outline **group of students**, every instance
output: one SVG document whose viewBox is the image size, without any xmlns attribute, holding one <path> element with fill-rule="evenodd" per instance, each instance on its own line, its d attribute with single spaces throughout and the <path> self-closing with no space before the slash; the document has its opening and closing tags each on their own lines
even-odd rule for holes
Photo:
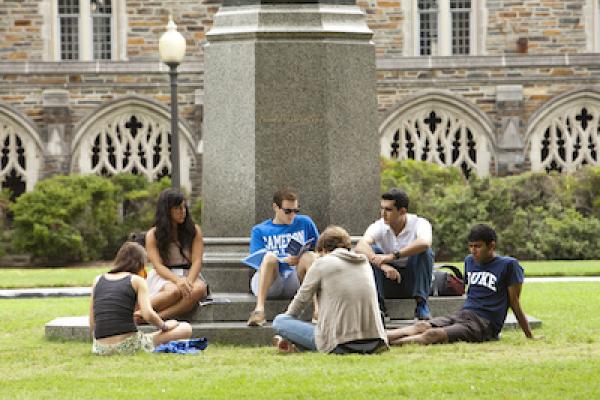
<svg viewBox="0 0 600 400">
<path fill-rule="evenodd" d="M 408 212 L 409 198 L 403 190 L 395 188 L 383 194 L 380 201 L 381 218 L 370 225 L 353 251 L 348 233 L 342 227 L 330 226 L 320 235 L 310 217 L 300 214 L 298 195 L 292 188 L 283 188 L 274 193 L 272 206 L 274 217 L 252 227 L 250 248 L 251 254 L 263 249 L 267 252 L 252 279 L 251 290 L 257 297 L 256 305 L 247 322 L 249 326 L 263 326 L 266 322 L 264 303 L 269 298 L 293 298 L 286 312 L 275 317 L 273 327 L 277 333 L 273 341 L 280 351 L 315 350 L 335 353 L 346 352 L 373 353 L 387 349 L 390 344 L 418 343 L 427 344 L 462 341 L 481 342 L 498 338 L 509 308 L 513 310 L 520 326 L 528 338 L 534 337 L 519 300 L 525 273 L 515 258 L 496 255 L 497 234 L 490 226 L 482 224 L 473 227 L 468 236 L 469 255 L 465 258 L 465 273 L 468 285 L 467 298 L 461 310 L 451 315 L 431 318 L 428 302 L 433 270 L 432 227 L 426 219 Z M 385 331 L 384 323 L 387 318 L 386 297 L 398 298 L 409 297 L 415 300 L 415 325 L 404 328 Z M 316 241 L 315 251 L 293 256 L 286 253 L 291 238 L 305 242 Z M 314 306 L 313 323 L 302 320 L 301 313 L 312 302 Z"/>
<path fill-rule="evenodd" d="M 276 334 L 272 341 L 280 352 L 315 351 L 330 353 L 375 353 L 387 350 L 389 345 L 409 343 L 429 344 L 462 341 L 480 342 L 497 338 L 510 306 L 527 338 L 533 337 L 519 300 L 524 274 L 516 258 L 496 256 L 496 233 L 488 225 L 475 225 L 468 236 L 470 255 L 464 261 L 468 286 L 467 297 L 462 310 L 448 316 L 431 318 L 427 301 L 431 280 L 433 261 L 431 225 L 428 221 L 408 212 L 408 197 L 403 190 L 393 189 L 383 194 L 381 201 L 381 219 L 371 224 L 353 251 L 349 234 L 340 226 L 330 226 L 320 234 L 311 218 L 299 213 L 298 193 L 290 187 L 274 192 L 273 205 L 274 217 L 252 227 L 250 253 L 265 249 L 263 260 L 251 280 L 251 290 L 257 297 L 256 307 L 248 319 L 248 326 L 265 325 L 265 301 L 271 298 L 293 298 L 285 313 L 276 316 L 272 324 Z M 92 292 L 89 327 L 93 333 L 93 352 L 100 355 L 130 353 L 141 350 L 152 351 L 155 346 L 169 341 L 190 338 L 190 324 L 172 319 L 192 310 L 208 292 L 208 286 L 201 274 L 203 246 L 201 229 L 193 222 L 184 198 L 177 190 L 165 189 L 158 199 L 155 226 L 146 233 L 145 247 L 129 241 L 120 248 L 110 272 L 96 278 Z M 392 288 L 400 295 L 408 295 L 416 300 L 415 318 L 419 321 L 410 327 L 385 331 L 386 311 L 384 299 Z M 314 249 L 297 256 L 287 254 L 287 246 L 292 238 L 315 243 Z M 139 332 L 136 325 L 142 322 L 154 324 L 159 331 L 149 334 Z M 302 311 L 313 303 L 313 322 L 301 320 Z M 146 280 L 140 276 L 145 272 L 146 255 L 154 267 Z"/>
</svg>

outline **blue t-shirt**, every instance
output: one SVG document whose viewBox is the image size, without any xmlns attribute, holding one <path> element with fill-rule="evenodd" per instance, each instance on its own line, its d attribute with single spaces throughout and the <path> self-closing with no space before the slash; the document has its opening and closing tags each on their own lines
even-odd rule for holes
<svg viewBox="0 0 600 400">
<path fill-rule="evenodd" d="M 514 284 L 523 283 L 524 279 L 524 272 L 518 261 L 511 257 L 497 256 L 489 262 L 483 265 L 476 263 L 472 256 L 471 254 L 465 258 L 465 272 L 468 285 L 467 298 L 462 309 L 470 310 L 489 321 L 496 335 L 501 331 L 506 317 L 509 304 L 508 291 L 508 287 Z"/>
<path fill-rule="evenodd" d="M 312 249 L 317 241 L 319 234 L 315 224 L 310 217 L 303 215 L 296 215 L 291 224 L 275 224 L 271 218 L 253 227 L 251 232 L 250 251 L 251 254 L 261 249 L 266 249 L 267 251 L 274 252 L 280 257 L 287 257 L 286 249 L 291 238 L 295 239 L 301 243 L 304 243 L 312 238 L 313 242 Z M 292 268 L 288 263 L 280 263 L 280 273 L 284 275 L 288 275 Z"/>
</svg>

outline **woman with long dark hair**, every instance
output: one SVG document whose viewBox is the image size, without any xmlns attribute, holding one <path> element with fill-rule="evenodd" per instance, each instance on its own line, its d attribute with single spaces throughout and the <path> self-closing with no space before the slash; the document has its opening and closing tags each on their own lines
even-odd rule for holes
<svg viewBox="0 0 600 400">
<path fill-rule="evenodd" d="M 156 212 L 155 226 L 147 232 L 145 241 L 149 259 L 154 267 L 147 278 L 153 307 L 162 318 L 170 318 L 184 314 L 195 308 L 200 300 L 207 295 L 207 286 L 200 274 L 202 265 L 203 247 L 202 233 L 199 226 L 194 223 L 184 197 L 179 191 L 172 189 L 165 189 L 159 196 Z"/>
<path fill-rule="evenodd" d="M 145 280 L 140 275 L 145 268 L 146 260 L 146 252 L 142 246 L 133 242 L 126 242 L 119 250 L 113 263 L 113 267 L 109 272 L 96 277 L 92 291 L 89 320 L 90 330 L 93 336 L 93 343 L 92 352 L 99 355 L 124 354 L 131 354 L 141 350 L 149 352 L 153 351 L 155 346 L 174 340 L 186 339 L 191 336 L 192 330 L 188 323 L 171 320 L 164 321 L 152 308 L 148 294 L 148 288 Z M 144 319 L 159 328 L 157 332 L 145 334 L 137 330 L 133 317 L 136 304 L 139 304 L 139 312 Z"/>
</svg>

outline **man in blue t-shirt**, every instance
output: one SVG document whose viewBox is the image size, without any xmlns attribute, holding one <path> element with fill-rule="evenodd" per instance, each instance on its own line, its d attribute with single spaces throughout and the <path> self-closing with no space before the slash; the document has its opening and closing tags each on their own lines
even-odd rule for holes
<svg viewBox="0 0 600 400">
<path fill-rule="evenodd" d="M 398 344 L 417 343 L 421 344 L 450 343 L 458 341 L 475 342 L 482 342 L 497 339 L 506 317 L 509 305 L 527 339 L 533 337 L 528 321 L 521 307 L 519 299 L 524 278 L 524 272 L 518 261 L 511 257 L 498 256 L 495 251 L 497 239 L 495 231 L 488 225 L 481 224 L 473 227 L 468 236 L 470 255 L 465 258 L 465 273 L 468 285 L 467 298 L 461 310 L 450 315 L 434 318 L 426 322 L 420 322 L 408 327 L 388 331 L 389 344 Z"/>
<path fill-rule="evenodd" d="M 291 188 L 284 188 L 275 192 L 273 196 L 273 205 L 274 217 L 254 226 L 251 232 L 250 250 L 251 254 L 264 249 L 266 251 L 258 269 L 251 281 L 251 288 L 257 299 L 256 307 L 251 313 L 247 323 L 250 326 L 261 326 L 266 323 L 265 312 L 265 302 L 267 298 L 292 298 L 300 286 L 307 271 L 317 257 L 313 251 L 307 251 L 298 256 L 288 255 L 286 251 L 291 238 L 303 244 L 311 240 L 311 250 L 318 240 L 318 230 L 310 217 L 299 214 L 298 197 L 297 193 Z"/>
</svg>

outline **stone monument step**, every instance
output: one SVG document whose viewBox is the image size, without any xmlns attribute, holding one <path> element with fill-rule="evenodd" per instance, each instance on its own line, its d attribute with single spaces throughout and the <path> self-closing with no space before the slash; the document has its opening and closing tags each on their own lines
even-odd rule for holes
<svg viewBox="0 0 600 400">
<path fill-rule="evenodd" d="M 242 268 L 203 268 L 202 273 L 209 285 L 211 292 L 223 292 L 232 293 L 236 292 L 243 293 L 249 293 L 250 289 L 250 280 L 253 274 L 253 270 L 247 267 Z"/>
<path fill-rule="evenodd" d="M 239 293 L 213 293 L 211 301 L 205 302 L 194 312 L 187 315 L 185 319 L 196 322 L 239 321 L 246 321 L 250 312 L 255 309 L 256 297 L 251 294 Z M 414 316 L 415 303 L 414 299 L 386 299 L 386 305 L 389 317 L 393 319 L 410 319 Z M 453 312 L 461 308 L 464 302 L 464 297 L 459 296 L 451 297 L 430 297 L 429 304 L 432 315 L 436 316 Z M 267 300 L 265 307 L 266 320 L 272 320 L 277 314 L 285 312 L 290 302 L 289 298 L 279 300 Z M 306 320 L 310 320 L 312 316 L 312 307 L 308 307 L 301 317 Z"/>
<path fill-rule="evenodd" d="M 263 327 L 249 327 L 243 322 L 237 322 L 216 322 L 206 323 L 196 322 L 192 323 L 194 337 L 207 337 L 210 343 L 216 343 L 240 345 L 269 345 L 274 334 L 270 323 Z M 88 319 L 87 315 L 79 317 L 59 317 L 45 325 L 45 335 L 47 339 L 90 341 Z M 409 325 L 415 321 L 411 320 L 391 320 L 386 327 L 395 328 Z M 518 325 L 513 315 L 509 313 L 504 325 L 504 329 L 516 329 Z M 534 317 L 527 316 L 532 328 L 537 328 L 541 326 L 542 322 Z M 140 326 L 140 330 L 151 333 L 156 328 L 147 326 Z"/>
</svg>

